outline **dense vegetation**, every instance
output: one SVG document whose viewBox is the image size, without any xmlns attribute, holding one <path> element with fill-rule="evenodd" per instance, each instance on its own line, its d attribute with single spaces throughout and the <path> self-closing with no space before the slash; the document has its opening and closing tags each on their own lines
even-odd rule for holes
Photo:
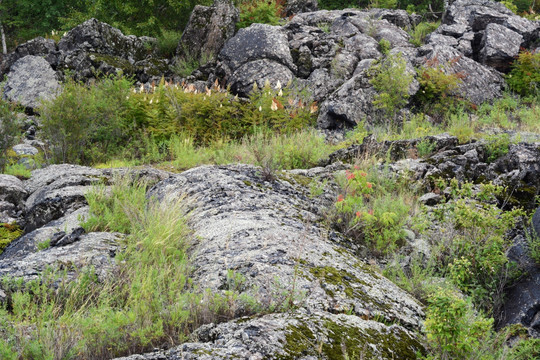
<svg viewBox="0 0 540 360">
<path fill-rule="evenodd" d="M 61 95 L 40 107 L 42 134 L 48 145 L 42 151 L 42 164 L 67 162 L 100 167 L 151 165 L 176 172 L 204 164 L 250 163 L 260 166 L 262 177 L 272 182 L 280 169 L 311 168 L 334 150 L 362 142 L 369 132 L 379 140 L 411 139 L 448 132 L 464 143 L 483 138 L 490 162 L 507 153 L 510 144 L 520 139 L 509 135 L 508 130 L 540 132 L 540 55 L 523 51 L 507 76 L 510 89 L 500 100 L 475 107 L 453 93 L 462 80 L 459 74 L 447 75 L 442 64 L 428 63 L 413 74 L 405 72 L 403 58 L 389 55 L 370 68 L 371 84 L 379 91 L 374 103 L 381 115 L 373 124 L 359 124 L 343 142 L 329 144 L 313 127 L 318 109 L 306 94 L 296 92 L 293 84 L 267 84 L 261 89 L 255 88 L 249 99 L 240 99 L 216 85 L 201 91 L 190 85 L 161 83 L 152 88 L 133 89 L 131 80 L 122 76 L 105 78 L 91 85 L 68 80 Z M 24 285 L 13 279 L 3 279 L 11 304 L 0 309 L 0 358 L 5 359 L 102 359 L 184 342 L 192 330 L 203 323 L 225 321 L 236 316 L 235 309 L 242 308 L 244 314 L 289 310 L 286 295 L 280 294 L 264 309 L 258 299 L 239 294 L 244 279 L 233 272 L 228 273 L 229 287 L 222 295 L 213 295 L 190 284 L 189 230 L 181 216 L 182 204 L 169 204 L 167 210 L 145 198 L 146 184 L 125 177 L 108 190 L 101 184 L 86 196 L 93 215 L 84 225 L 87 231 L 117 231 L 125 234 L 118 268 L 110 279 L 97 279 L 90 269 L 80 271 L 74 281 L 58 281 L 66 276 L 60 272 L 45 273 L 39 280 Z M 494 185 L 432 179 L 438 191 L 447 193 L 446 202 L 431 211 L 417 203 L 423 189 L 410 187 L 407 175 L 396 177 L 387 168 L 388 159 L 378 153 L 354 160 L 352 168 L 335 179 L 341 188 L 333 208 L 329 209 L 327 227 L 338 230 L 363 247 L 364 255 L 386 264 L 383 273 L 426 305 L 426 359 L 533 359 L 540 355 L 540 341 L 526 338 L 523 329 L 513 327 L 495 333 L 494 320 L 503 300 L 503 291 L 520 275 L 520 270 L 504 256 L 510 245 L 509 230 L 527 227 L 531 214 L 518 207 L 503 211 L 497 202 L 505 189 Z M 57 1 L 43 2 L 2 0 L 2 21 L 13 43 L 57 29 L 67 29 L 90 14 L 132 33 L 161 36 L 181 28 L 195 2 L 148 1 L 148 7 L 132 1 Z M 18 136 L 16 110 L 11 104 L 0 102 L 0 170 L 27 177 L 11 159 L 9 150 Z M 278 24 L 283 5 L 273 2 L 243 3 L 240 27 L 259 21 Z M 401 265 L 403 258 L 399 254 L 406 243 L 407 228 L 426 239 L 432 247 L 431 257 L 413 256 L 407 269 Z M 440 11 L 442 3 L 382 1 L 364 5 L 402 8 L 420 12 Z M 0 224 L 0 251 L 22 232 L 15 224 Z M 435 25 L 423 23 L 411 30 L 416 46 Z M 431 142 L 422 140 L 417 144 L 415 156 L 426 157 L 434 151 Z M 540 239 L 529 237 L 530 257 L 540 263 Z M 413 113 L 398 123 L 397 109 L 410 102 Z M 407 88 L 415 77 L 422 88 L 414 98 L 409 98 Z M 351 4 L 345 2 L 326 0 L 320 6 L 339 9 Z M 517 11 L 528 11 L 533 4 L 514 0 Z M 518 340 L 511 349 L 504 342 L 512 337 Z M 311 185 L 312 196 L 320 190 L 315 183 Z M 42 243 L 37 248 L 46 249 L 50 244 Z M 493 127 L 503 133 L 492 134 Z"/>
</svg>

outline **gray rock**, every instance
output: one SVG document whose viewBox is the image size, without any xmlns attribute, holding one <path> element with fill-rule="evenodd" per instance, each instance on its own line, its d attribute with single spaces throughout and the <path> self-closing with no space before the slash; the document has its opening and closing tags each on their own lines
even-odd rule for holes
<svg viewBox="0 0 540 360">
<path fill-rule="evenodd" d="M 430 192 L 423 195 L 418 199 L 419 202 L 428 206 L 434 206 L 438 204 L 442 199 L 441 195 Z"/>
<path fill-rule="evenodd" d="M 421 351 L 422 346 L 411 332 L 397 325 L 386 326 L 378 322 L 344 314 L 332 314 L 321 312 L 311 313 L 271 314 L 256 318 L 248 318 L 217 325 L 211 324 L 199 329 L 196 334 L 198 342 L 190 342 L 165 351 L 119 358 L 116 360 L 216 360 L 240 358 L 245 359 L 296 359 L 309 360 L 322 359 L 327 360 L 341 358 L 341 354 L 357 354 L 360 358 L 373 359 L 414 359 L 416 351 Z M 394 347 L 385 344 L 400 344 Z"/>
<path fill-rule="evenodd" d="M 335 236 L 317 222 L 325 216 L 322 209 L 333 203 L 336 194 L 330 193 L 311 199 L 306 196 L 305 176 L 319 176 L 325 173 L 325 169 L 292 173 L 284 172 L 272 183 L 263 181 L 259 168 L 245 165 L 205 166 L 189 170 L 159 183 L 146 195 L 163 206 L 182 200 L 186 207 L 183 211 L 190 214 L 188 224 L 194 232 L 193 281 L 196 286 L 215 292 L 226 291 L 228 269 L 246 277 L 246 283 L 239 291 L 268 305 L 283 302 L 285 293 L 294 302 L 296 309 L 284 314 L 273 314 L 220 324 L 204 326 L 194 334 L 195 341 L 164 352 L 137 356 L 130 359 L 155 359 L 200 358 L 200 353 L 208 354 L 208 359 L 222 359 L 231 356 L 246 358 L 304 357 L 315 354 L 310 337 L 322 336 L 325 347 L 323 358 L 331 358 L 330 348 L 341 348 L 343 333 L 355 334 L 347 345 L 366 349 L 366 354 L 384 359 L 409 357 L 422 348 L 412 330 L 421 328 L 423 314 L 421 308 L 412 298 L 332 240 Z M 310 330 L 299 338 L 294 335 L 299 328 Z M 373 333 L 389 336 L 390 342 L 383 341 Z M 387 319 L 392 325 L 377 319 Z M 386 346 L 389 342 L 400 346 Z"/>
<path fill-rule="evenodd" d="M 192 12 L 188 23 L 183 32 L 182 37 L 177 49 L 177 56 L 197 59 L 206 58 L 204 59 L 216 58 L 219 52 L 227 40 L 233 36 L 235 31 L 235 26 L 239 19 L 239 12 L 230 0 L 215 0 L 213 5 L 209 7 L 200 5 L 195 6 Z"/>
<path fill-rule="evenodd" d="M 379 19 L 384 19 L 397 26 L 404 29 L 409 30 L 420 22 L 421 18 L 414 15 L 410 15 L 407 11 L 403 10 L 380 9 L 376 8 L 377 9 L 370 9 L 370 13 L 374 18 Z"/>
<path fill-rule="evenodd" d="M 46 269 L 50 267 L 61 270 L 67 270 L 68 277 L 74 277 L 82 267 L 92 266 L 101 281 L 109 274 L 114 262 L 113 258 L 118 248 L 117 244 L 120 234 L 104 233 L 90 233 L 80 237 L 79 241 L 73 243 L 62 247 L 53 247 L 39 251 L 29 253 L 23 258 L 13 259 L 3 254 L 0 255 L 0 276 L 4 276 L 21 279 L 25 282 L 32 280 L 38 279 L 42 272 Z"/>
<path fill-rule="evenodd" d="M 290 16 L 301 13 L 309 12 L 313 12 L 318 10 L 318 0 L 287 0 L 285 7 L 284 12 L 286 16 Z"/>
<path fill-rule="evenodd" d="M 294 77 L 292 73 L 288 68 L 281 64 L 271 60 L 263 59 L 246 63 L 239 67 L 231 76 L 228 82 L 231 87 L 231 91 L 242 96 L 247 96 L 252 91 L 254 83 L 256 82 L 259 89 L 262 89 L 267 81 L 274 88 L 278 81 L 284 86 L 288 83 L 293 80 Z"/>
<path fill-rule="evenodd" d="M 42 37 L 38 37 L 16 47 L 14 51 L 3 58 L 0 64 L 0 75 L 4 75 L 8 73 L 12 65 L 18 60 L 26 56 L 30 55 L 44 57 L 53 68 L 57 66 L 60 60 L 59 55 L 60 54 L 57 50 L 55 41 L 52 39 L 46 39 Z"/>
<path fill-rule="evenodd" d="M 17 205 L 24 201 L 28 194 L 24 187 L 23 182 L 16 177 L 11 175 L 0 174 L 0 201 L 5 201 L 15 205 Z"/>
<path fill-rule="evenodd" d="M 500 71 L 506 71 L 510 69 L 511 64 L 515 59 L 519 52 L 523 39 L 521 35 L 501 25 L 495 23 L 487 24 L 484 35 L 482 39 L 481 48 L 479 56 L 480 62 L 491 67 L 495 68 Z"/>
<path fill-rule="evenodd" d="M 17 155 L 22 156 L 33 156 L 38 154 L 39 150 L 34 147 L 30 145 L 24 144 L 17 144 L 19 145 L 15 145 L 12 149 Z"/>
<path fill-rule="evenodd" d="M 532 218 L 532 225 L 534 230 L 536 234 L 536 236 L 540 237 L 540 209 L 537 209 L 534 214 Z"/>
<path fill-rule="evenodd" d="M 88 53 L 96 53 L 102 55 L 107 55 L 126 59 L 132 64 L 139 60 L 143 60 L 149 57 L 152 53 L 148 51 L 147 44 L 151 44 L 157 40 L 146 37 L 137 37 L 132 35 L 126 36 L 120 30 L 101 22 L 96 19 L 89 19 L 71 30 L 59 41 L 58 48 L 67 55 L 77 53 L 81 51 Z"/>
<path fill-rule="evenodd" d="M 4 95 L 7 99 L 17 102 L 26 107 L 33 108 L 39 107 L 42 100 L 49 100 L 54 99 L 60 90 L 60 86 L 55 73 L 48 62 L 40 57 L 29 55 L 16 61 L 7 75 L 8 79 L 4 88 Z"/>
<path fill-rule="evenodd" d="M 252 24 L 250 27 L 239 30 L 237 34 L 226 43 L 219 55 L 219 59 L 227 65 L 233 72 L 246 63 L 252 61 L 266 59 L 282 64 L 292 71 L 296 71 L 296 67 L 293 62 L 289 48 L 286 33 L 279 27 L 262 24 Z"/>
</svg>

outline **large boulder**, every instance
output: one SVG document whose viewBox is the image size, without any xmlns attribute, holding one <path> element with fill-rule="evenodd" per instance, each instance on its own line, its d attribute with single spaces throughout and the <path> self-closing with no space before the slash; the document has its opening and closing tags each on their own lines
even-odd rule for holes
<svg viewBox="0 0 540 360">
<path fill-rule="evenodd" d="M 537 22 L 531 21 L 514 14 L 501 3 L 488 0 L 457 0 L 447 7 L 442 19 L 442 25 L 437 29 L 436 33 L 455 38 L 457 42 L 454 46 L 466 56 L 502 71 L 507 71 L 510 63 L 517 54 L 521 48 L 530 49 L 534 46 L 540 32 L 540 26 Z M 435 45 L 440 43 L 433 37 L 429 42 Z"/>
<path fill-rule="evenodd" d="M 310 182 L 322 178 L 331 178 L 334 169 L 299 170 L 278 174 L 274 182 L 265 181 L 260 169 L 246 165 L 208 166 L 192 169 L 161 182 L 146 195 L 163 206 L 182 200 L 186 205 L 185 211 L 189 216 L 188 224 L 193 231 L 193 282 L 197 287 L 217 293 L 226 291 L 230 270 L 247 279 L 239 291 L 245 296 L 250 296 L 268 306 L 290 301 L 294 308 L 283 314 L 274 314 L 231 321 L 225 324 L 202 327 L 194 335 L 194 341 L 168 351 L 134 357 L 130 359 L 176 359 L 179 353 L 186 358 L 201 358 L 196 354 L 207 353 L 207 359 L 222 359 L 228 357 L 256 358 L 307 357 L 317 355 L 317 350 L 312 347 L 312 341 L 318 339 L 323 344 L 320 356 L 325 359 L 332 359 L 336 348 L 341 355 L 342 343 L 349 348 L 365 349 L 365 356 L 382 359 L 401 358 L 414 358 L 414 354 L 423 348 L 414 332 L 420 330 L 423 317 L 421 306 L 411 297 L 389 281 L 368 265 L 358 260 L 350 250 L 340 245 L 344 240 L 319 224 L 325 215 L 323 209 L 335 202 L 335 185 L 327 184 L 327 191 L 312 200 L 305 195 Z"/>
<path fill-rule="evenodd" d="M 230 0 L 215 0 L 213 5 L 209 7 L 200 5 L 197 5 L 192 12 L 188 23 L 183 32 L 182 37 L 177 49 L 177 56 L 185 58 L 203 60 L 215 59 L 226 41 L 234 35 L 235 31 L 235 26 L 239 19 L 239 12 Z"/>
<path fill-rule="evenodd" d="M 42 100 L 50 100 L 54 98 L 60 90 L 60 86 L 55 73 L 50 64 L 44 59 L 38 56 L 28 55 L 16 61 L 7 76 L 8 79 L 4 87 L 4 97 L 11 101 L 17 102 L 25 107 L 34 109 L 40 106 Z"/>
<path fill-rule="evenodd" d="M 52 39 L 46 39 L 42 37 L 38 37 L 16 47 L 14 51 L 5 57 L 0 64 L 0 75 L 5 75 L 16 61 L 26 56 L 30 55 L 44 57 L 55 69 L 60 60 L 60 54 L 57 50 L 55 41 Z"/>
</svg>

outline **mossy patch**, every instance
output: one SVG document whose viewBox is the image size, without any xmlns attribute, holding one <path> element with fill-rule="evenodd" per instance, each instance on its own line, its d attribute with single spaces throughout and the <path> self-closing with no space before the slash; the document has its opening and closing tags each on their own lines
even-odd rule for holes
<svg viewBox="0 0 540 360">
<path fill-rule="evenodd" d="M 320 359 L 355 359 L 359 358 L 372 359 L 378 358 L 393 359 L 417 359 L 416 354 L 425 350 L 419 341 L 399 327 L 393 327 L 380 330 L 373 328 L 364 329 L 350 325 L 327 319 L 320 325 L 316 324 L 309 324 L 308 321 L 299 319 L 297 324 L 289 326 L 286 331 L 286 341 L 283 355 L 276 356 L 277 359 L 295 359 L 307 356 L 313 356 Z"/>
<path fill-rule="evenodd" d="M 23 231 L 18 225 L 12 224 L 2 223 L 0 226 L 0 253 L 2 253 L 7 246 L 14 240 L 22 235 Z"/>
</svg>

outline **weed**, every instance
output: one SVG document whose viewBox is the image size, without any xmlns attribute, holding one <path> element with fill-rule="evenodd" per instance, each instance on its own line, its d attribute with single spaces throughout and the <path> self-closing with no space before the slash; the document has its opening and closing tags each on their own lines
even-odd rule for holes
<svg viewBox="0 0 540 360">
<path fill-rule="evenodd" d="M 254 1 L 245 2 L 239 5 L 240 13 L 240 20 L 237 24 L 238 29 L 247 27 L 254 23 L 258 23 L 274 25 L 278 25 L 281 18 L 282 7 L 277 1 L 273 0 L 265 1 L 267 0 L 252 0 Z"/>
<path fill-rule="evenodd" d="M 523 96 L 540 96 L 540 53 L 534 53 L 527 51 L 522 51 L 518 56 L 517 60 L 513 63 L 512 68 L 506 79 L 511 89 Z"/>
<path fill-rule="evenodd" d="M 38 251 L 46 250 L 46 249 L 50 248 L 51 239 L 47 239 L 43 241 L 38 243 L 37 246 Z"/>
<path fill-rule="evenodd" d="M 12 224 L 2 223 L 0 226 L 0 255 L 8 245 L 14 240 L 21 236 L 23 232 L 17 224 Z"/>
<path fill-rule="evenodd" d="M 411 37 L 410 42 L 417 47 L 422 46 L 427 35 L 432 32 L 436 30 L 439 26 L 441 22 L 421 22 L 413 27 L 413 29 L 409 30 L 409 34 Z"/>
<path fill-rule="evenodd" d="M 416 145 L 419 157 L 425 157 L 433 153 L 434 149 L 435 151 L 436 144 L 428 139 L 425 139 L 421 141 Z"/>
</svg>

